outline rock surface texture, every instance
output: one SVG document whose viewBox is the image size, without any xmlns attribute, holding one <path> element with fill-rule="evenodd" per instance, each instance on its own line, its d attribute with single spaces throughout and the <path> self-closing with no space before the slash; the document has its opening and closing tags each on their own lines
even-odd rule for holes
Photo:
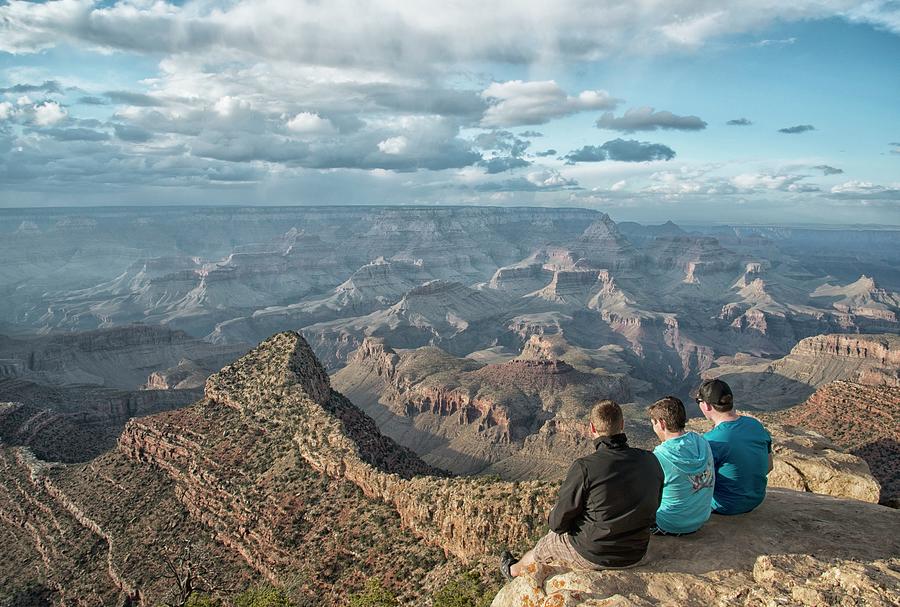
<svg viewBox="0 0 900 607">
<path fill-rule="evenodd" d="M 817 607 L 829 605 L 892 607 L 900 603 L 900 537 L 885 531 L 900 526 L 900 512 L 880 506 L 800 493 L 784 489 L 772 489 L 761 506 L 751 513 L 734 517 L 714 516 L 699 532 L 682 538 L 652 537 L 646 564 L 629 570 L 592 572 L 570 571 L 555 565 L 538 565 L 500 590 L 491 607 L 643 607 L 653 605 L 695 607 L 740 605 L 751 607 L 790 605 Z"/>
<path fill-rule="evenodd" d="M 843 449 L 865 460 L 882 487 L 881 496 L 882 503 L 900 508 L 900 388 L 886 385 L 865 385 L 853 382 L 837 381 L 822 386 L 804 403 L 778 413 L 777 418 L 785 422 L 809 429 L 827 437 Z"/>
</svg>

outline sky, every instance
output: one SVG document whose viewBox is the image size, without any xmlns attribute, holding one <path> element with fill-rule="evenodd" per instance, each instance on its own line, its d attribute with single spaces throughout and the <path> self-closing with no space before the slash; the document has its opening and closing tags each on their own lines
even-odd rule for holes
<svg viewBox="0 0 900 607">
<path fill-rule="evenodd" d="M 647 222 L 900 224 L 900 1 L 646 0 L 519 0 L 515 2 L 348 0 L 167 1 L 0 1 L 0 207 L 227 204 L 232 205 L 443 204 L 589 207 L 607 212 L 615 219 Z"/>
</svg>

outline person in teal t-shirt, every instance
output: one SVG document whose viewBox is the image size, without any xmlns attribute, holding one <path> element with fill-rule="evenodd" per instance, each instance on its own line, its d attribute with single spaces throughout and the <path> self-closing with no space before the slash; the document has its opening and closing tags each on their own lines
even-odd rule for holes
<svg viewBox="0 0 900 607">
<path fill-rule="evenodd" d="M 665 474 L 661 504 L 656 514 L 656 526 L 650 531 L 657 535 L 683 535 L 695 532 L 709 519 L 711 513 L 715 472 L 712 451 L 706 439 L 694 432 L 685 432 L 686 414 L 682 401 L 674 396 L 667 396 L 650 406 L 649 413 L 653 430 L 662 443 L 653 450 Z"/>
<path fill-rule="evenodd" d="M 714 457 L 716 474 L 713 502 L 713 511 L 719 514 L 733 515 L 749 512 L 761 504 L 765 496 L 767 484 L 767 477 L 773 466 L 771 437 L 759 420 L 748 416 L 738 415 L 733 406 L 733 397 L 730 387 L 723 381 L 717 379 L 705 381 L 698 390 L 697 402 L 704 416 L 715 424 L 714 428 L 704 435 L 709 442 Z"/>
</svg>

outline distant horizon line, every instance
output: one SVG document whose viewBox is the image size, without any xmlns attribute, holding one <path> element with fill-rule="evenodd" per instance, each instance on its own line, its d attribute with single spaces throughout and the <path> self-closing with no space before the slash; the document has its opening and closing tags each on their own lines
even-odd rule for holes
<svg viewBox="0 0 900 607">
<path fill-rule="evenodd" d="M 324 210 L 376 208 L 381 209 L 428 210 L 445 209 L 484 209 L 507 210 L 515 209 L 553 211 L 578 211 L 603 214 L 612 218 L 612 214 L 607 211 L 578 206 L 519 205 L 415 204 L 361 204 L 357 203 L 343 204 L 266 204 L 262 205 L 248 204 L 214 204 L 190 203 L 188 204 L 111 204 L 15 207 L 0 206 L 0 214 L 31 212 L 63 212 L 71 210 L 139 210 L 207 209 L 258 210 L 287 209 L 307 209 Z M 646 226 L 656 226 L 671 222 L 676 225 L 685 226 L 771 227 L 834 229 L 873 229 L 883 231 L 891 231 L 900 230 L 900 224 L 877 224 L 865 223 L 851 224 L 796 222 L 779 223 L 680 220 L 670 219 L 659 221 L 647 222 L 628 219 L 614 220 L 616 224 L 625 223 L 635 223 Z"/>
</svg>

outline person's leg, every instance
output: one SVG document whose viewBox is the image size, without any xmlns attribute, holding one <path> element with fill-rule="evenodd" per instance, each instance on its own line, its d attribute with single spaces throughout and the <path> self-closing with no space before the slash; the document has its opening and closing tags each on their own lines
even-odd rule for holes
<svg viewBox="0 0 900 607">
<path fill-rule="evenodd" d="M 510 566 L 510 572 L 513 577 L 516 577 L 522 574 L 527 566 L 535 562 L 534 549 L 532 549 L 527 552 L 515 563 Z"/>
</svg>

